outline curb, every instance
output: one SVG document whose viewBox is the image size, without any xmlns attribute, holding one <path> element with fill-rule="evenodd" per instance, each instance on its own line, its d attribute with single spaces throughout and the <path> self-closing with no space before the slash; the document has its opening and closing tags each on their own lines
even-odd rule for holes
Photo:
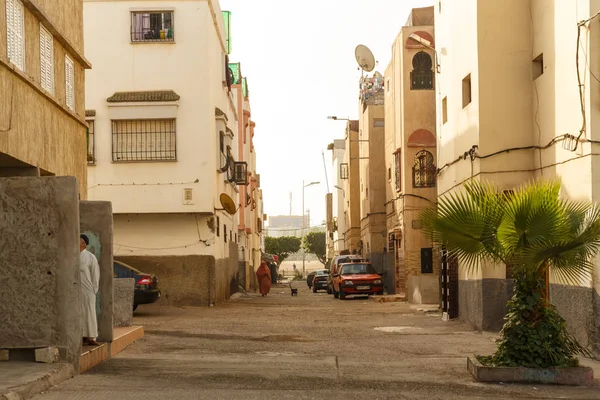
<svg viewBox="0 0 600 400">
<path fill-rule="evenodd" d="M 61 383 L 66 380 L 71 378 L 75 375 L 73 365 L 66 363 L 58 363 L 55 370 L 46 374 L 40 378 L 34 381 L 9 389 L 9 391 L 4 393 L 0 393 L 0 400 L 23 400 L 28 399 Z"/>
</svg>

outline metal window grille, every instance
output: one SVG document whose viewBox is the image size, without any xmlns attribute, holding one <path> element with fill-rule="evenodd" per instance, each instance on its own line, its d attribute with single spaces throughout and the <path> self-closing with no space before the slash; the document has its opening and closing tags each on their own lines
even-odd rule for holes
<svg viewBox="0 0 600 400">
<path fill-rule="evenodd" d="M 340 164 L 340 170 L 339 175 L 340 173 L 340 179 L 347 180 L 349 176 L 348 164 L 347 163 L 344 163 Z"/>
<path fill-rule="evenodd" d="M 88 121 L 88 126 L 86 138 L 87 144 L 87 164 L 94 165 L 96 161 L 95 154 L 94 130 L 94 123 L 93 119 Z"/>
<path fill-rule="evenodd" d="M 114 162 L 159 161 L 176 161 L 176 123 L 175 119 L 152 119 L 150 120 L 116 120 L 112 121 L 112 158 Z"/>
<path fill-rule="evenodd" d="M 131 12 L 131 42 L 170 42 L 174 41 L 174 16 L 172 11 L 154 11 L 152 12 L 143 11 L 139 12 Z"/>
<path fill-rule="evenodd" d="M 430 90 L 434 89 L 432 62 L 431 56 L 427 52 L 420 51 L 412 59 L 413 69 L 410 74 L 411 78 L 411 90 Z"/>
<path fill-rule="evenodd" d="M 434 164 L 433 157 L 431 153 L 425 150 L 421 150 L 416 154 L 413 169 L 413 187 L 418 188 L 426 188 L 435 186 L 436 178 L 436 168 Z"/>
</svg>

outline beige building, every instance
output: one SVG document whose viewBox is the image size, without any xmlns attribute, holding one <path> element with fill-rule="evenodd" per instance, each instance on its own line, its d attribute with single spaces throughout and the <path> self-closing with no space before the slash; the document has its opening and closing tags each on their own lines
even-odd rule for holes
<svg viewBox="0 0 600 400">
<path fill-rule="evenodd" d="M 239 135 L 252 135 L 249 130 L 239 131 L 243 108 L 236 104 L 228 60 L 230 42 L 225 19 L 216 0 L 117 1 L 113 0 L 84 0 L 86 49 L 98 67 L 86 76 L 88 114 L 93 126 L 93 153 L 89 156 L 88 179 L 90 199 L 112 201 L 114 216 L 114 257 L 141 270 L 159 275 L 164 303 L 205 306 L 225 301 L 239 286 L 239 191 L 249 183 L 248 161 L 240 161 Z"/>
<path fill-rule="evenodd" d="M 436 158 L 435 61 L 433 33 L 434 7 L 413 9 L 406 23 L 392 45 L 392 59 L 385 72 L 385 199 L 387 223 L 388 256 L 395 265 L 396 294 L 406 295 L 411 303 L 439 303 L 439 264 L 437 255 L 430 240 L 423 234 L 418 221 L 420 213 L 434 202 L 436 197 Z"/>
<path fill-rule="evenodd" d="M 435 27 L 436 47 L 440 61 L 440 73 L 438 77 L 438 124 L 439 156 L 438 195 L 458 189 L 468 179 L 493 180 L 504 190 L 509 190 L 522 183 L 534 179 L 562 178 L 563 195 L 575 199 L 600 201 L 598 130 L 595 124 L 600 120 L 598 68 L 597 54 L 600 49 L 597 13 L 600 9 L 598 2 L 590 0 L 534 0 L 530 1 L 508 0 L 503 2 L 450 0 L 436 3 Z M 504 267 L 500 266 L 470 273 L 458 266 L 459 316 L 480 329 L 500 329 L 512 285 Z M 596 268 L 595 272 L 575 287 L 550 276 L 550 297 L 582 344 L 600 349 L 600 269 Z"/>
<path fill-rule="evenodd" d="M 342 179 L 341 171 L 346 151 L 346 141 L 343 139 L 338 139 L 333 141 L 327 148 L 332 151 L 332 166 L 334 187 L 332 193 L 328 193 L 326 197 L 327 213 L 327 258 L 330 259 L 338 255 L 346 253 L 346 241 L 344 238 L 346 230 L 346 221 L 344 205 L 346 202 L 346 192 L 344 188 L 345 179 Z"/>
<path fill-rule="evenodd" d="M 345 151 L 343 157 L 343 161 L 340 165 L 338 174 L 343 183 L 340 185 L 344 199 L 343 207 L 344 229 L 340 231 L 344 241 L 344 252 L 351 254 L 355 254 L 358 252 L 361 239 L 360 204 L 360 176 L 359 143 L 359 120 L 352 120 L 347 122 L 345 132 Z"/>
<path fill-rule="evenodd" d="M 20 0 L 0 0 L 0 99 L 0 176 L 74 176 L 78 179 L 80 199 L 87 199 L 87 182 L 84 151 L 86 140 L 84 70 L 91 67 L 84 55 L 82 16 L 83 8 L 81 0 L 65 0 L 57 3 L 51 0 L 26 1 Z"/>
<path fill-rule="evenodd" d="M 385 157 L 380 156 L 384 153 L 384 131 L 385 127 L 383 77 L 377 71 L 373 77 L 366 77 L 361 80 L 361 94 L 359 116 L 359 132 L 358 136 L 359 148 L 360 215 L 361 239 L 359 246 L 360 253 L 368 258 L 377 253 L 385 253 L 386 241 L 385 190 Z"/>
</svg>

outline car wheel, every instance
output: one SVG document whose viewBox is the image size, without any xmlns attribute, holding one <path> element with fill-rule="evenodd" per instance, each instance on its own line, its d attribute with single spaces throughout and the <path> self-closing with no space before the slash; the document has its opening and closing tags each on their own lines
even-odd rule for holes
<svg viewBox="0 0 600 400">
<path fill-rule="evenodd" d="M 332 291 L 330 287 L 328 285 L 327 288 L 327 294 L 331 295 L 332 293 Z"/>
<path fill-rule="evenodd" d="M 340 286 L 339 295 L 340 300 L 344 300 L 346 299 L 346 295 L 341 287 Z"/>
<path fill-rule="evenodd" d="M 339 296 L 339 293 L 334 290 L 336 289 L 332 288 L 332 291 L 335 299 L 336 297 L 336 300 Z"/>
<path fill-rule="evenodd" d="M 312 289 L 313 293 L 317 293 L 317 291 L 316 287 L 313 287 Z"/>
<path fill-rule="evenodd" d="M 134 303 L 133 306 L 133 310 L 134 312 L 137 308 L 138 306 L 139 305 Z"/>
</svg>

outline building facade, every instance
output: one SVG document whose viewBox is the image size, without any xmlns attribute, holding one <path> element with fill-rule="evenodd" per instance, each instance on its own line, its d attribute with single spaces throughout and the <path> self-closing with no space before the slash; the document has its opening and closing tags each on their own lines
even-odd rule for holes
<svg viewBox="0 0 600 400">
<path fill-rule="evenodd" d="M 435 29 L 440 66 L 438 96 L 439 155 L 438 196 L 458 190 L 466 180 L 473 179 L 494 181 L 501 190 L 508 190 L 533 179 L 561 178 L 563 196 L 578 200 L 600 201 L 597 148 L 599 111 L 596 105 L 599 101 L 596 57 L 599 47 L 597 13 L 600 7 L 596 1 L 578 0 L 570 2 L 535 0 L 528 2 L 513 0 L 500 3 L 473 0 L 467 1 L 452 0 L 435 4 Z M 507 302 L 512 293 L 512 282 L 504 266 L 487 267 L 471 273 L 458 265 L 459 317 L 481 329 L 500 329 Z M 600 269 L 596 267 L 595 272 L 576 285 L 564 283 L 550 273 L 550 301 L 555 304 L 580 342 L 598 352 L 600 348 Z"/>
<path fill-rule="evenodd" d="M 87 199 L 87 177 L 85 167 L 85 155 L 81 149 L 85 148 L 86 135 L 84 74 L 91 66 L 84 56 L 82 17 L 83 7 L 79 0 L 66 0 L 57 5 L 54 1 L 44 0 L 34 2 L 18 0 L 0 0 L 0 113 L 0 176 L 74 176 L 78 179 L 80 199 Z"/>
<path fill-rule="evenodd" d="M 228 61 L 229 37 L 218 2 L 214 0 L 198 1 L 91 1 L 84 1 L 84 22 L 87 51 L 99 67 L 86 76 L 88 113 L 92 128 L 88 140 L 88 182 L 90 199 L 112 201 L 114 216 L 114 257 L 141 270 L 159 275 L 164 303 L 205 306 L 222 302 L 237 290 L 239 284 L 238 213 L 240 206 L 237 201 L 240 188 L 248 184 L 247 161 L 239 161 L 239 121 L 244 114 L 235 104 Z M 111 20 L 111 29 L 106 29 L 106 20 Z"/>
<path fill-rule="evenodd" d="M 396 293 L 407 297 L 410 303 L 438 303 L 440 291 L 439 284 L 439 257 L 430 240 L 423 234 L 419 224 L 419 214 L 436 201 L 436 135 L 435 88 L 434 17 L 434 7 L 427 8 L 413 9 L 406 23 L 392 45 L 392 58 L 385 75 L 385 160 L 386 174 L 385 199 L 387 222 L 387 241 L 388 259 L 393 260 L 395 268 Z"/>
<path fill-rule="evenodd" d="M 343 236 L 345 246 L 344 250 L 350 254 L 356 254 L 359 250 L 361 238 L 360 205 L 361 199 L 360 195 L 359 130 L 359 120 L 352 120 L 347 122 L 345 132 L 345 149 L 343 161 L 340 165 L 338 174 L 343 183 L 341 186 L 344 198 L 343 209 L 343 216 L 345 229 L 340 231 Z"/>
<path fill-rule="evenodd" d="M 347 253 L 346 242 L 344 237 L 346 230 L 346 218 L 344 205 L 346 201 L 346 192 L 344 188 L 344 184 L 345 180 L 342 178 L 341 171 L 346 151 L 346 143 L 344 139 L 339 140 L 334 140 L 327 148 L 332 151 L 332 166 L 334 187 L 333 192 L 328 194 L 326 199 L 328 215 L 327 216 L 327 238 L 328 260 L 338 255 Z"/>
</svg>

